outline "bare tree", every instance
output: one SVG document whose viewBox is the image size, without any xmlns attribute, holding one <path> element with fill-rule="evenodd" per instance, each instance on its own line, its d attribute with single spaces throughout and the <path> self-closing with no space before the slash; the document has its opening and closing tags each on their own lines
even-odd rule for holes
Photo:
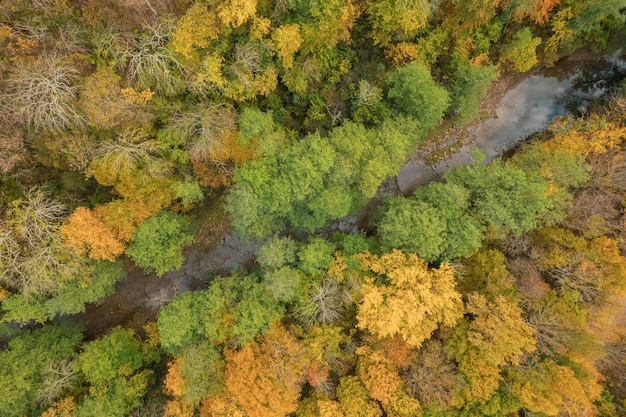
<svg viewBox="0 0 626 417">
<path fill-rule="evenodd" d="M 219 160 L 218 155 L 224 146 L 223 140 L 225 134 L 235 129 L 235 115 L 233 111 L 225 106 L 221 105 L 212 105 L 210 106 L 200 106 L 188 111 L 180 113 L 175 116 L 170 128 L 173 133 L 183 135 L 185 141 L 188 142 L 188 150 L 192 160 L 205 162 Z"/>
<path fill-rule="evenodd" d="M 99 143 L 96 147 L 94 154 L 98 164 L 104 164 L 109 172 L 120 173 L 128 173 L 134 170 L 141 164 L 148 166 L 157 159 L 153 155 L 159 148 L 158 143 L 154 140 L 148 139 L 142 131 L 135 129 L 128 129 L 121 132 L 114 141 L 104 141 Z"/>
<path fill-rule="evenodd" d="M 74 100 L 79 92 L 75 84 L 78 79 L 78 70 L 67 63 L 58 55 L 53 54 L 40 56 L 36 61 L 27 64 L 19 63 L 14 67 L 7 81 L 10 93 L 7 95 L 9 108 L 24 119 L 38 129 L 62 130 L 72 125 L 82 125 L 83 117 L 74 108 Z"/>
<path fill-rule="evenodd" d="M 63 245 L 58 229 L 60 222 L 67 216 L 64 205 L 46 196 L 39 188 L 29 190 L 23 199 L 15 201 L 6 212 L 4 219 L 0 219 L 0 284 L 11 290 L 20 291 L 23 296 L 30 297 L 35 294 L 50 295 L 59 290 L 65 282 L 76 278 L 85 264 L 85 260 L 76 255 Z"/>
<path fill-rule="evenodd" d="M 329 279 L 323 281 L 310 291 L 310 295 L 309 302 L 301 307 L 298 312 L 298 315 L 304 324 L 309 325 L 316 323 L 331 323 L 339 319 L 345 309 L 347 304 L 351 302 L 351 297 L 347 291 L 339 283 L 336 279 Z"/>
<path fill-rule="evenodd" d="M 125 74 L 127 78 L 141 88 L 150 88 L 166 96 L 176 94 L 184 87 L 183 81 L 180 77 L 183 72 L 183 67 L 174 57 L 171 51 L 165 47 L 171 34 L 172 25 L 166 22 L 160 22 L 145 27 L 147 33 L 137 38 L 134 45 L 126 50 L 122 55 L 125 62 Z"/>
<path fill-rule="evenodd" d="M 585 257 L 583 254 L 575 253 L 569 263 L 560 267 L 551 268 L 546 271 L 547 276 L 555 282 L 557 287 L 561 289 L 566 288 L 575 291 L 580 295 L 583 302 L 590 304 L 597 303 L 601 295 L 601 285 L 605 280 L 606 270 Z"/>
<path fill-rule="evenodd" d="M 74 363 L 69 357 L 58 362 L 52 363 L 44 370 L 44 379 L 37 393 L 36 401 L 39 406 L 43 406 L 48 404 L 61 397 L 64 392 L 71 387 L 78 378 L 78 374 L 74 369 Z"/>
</svg>

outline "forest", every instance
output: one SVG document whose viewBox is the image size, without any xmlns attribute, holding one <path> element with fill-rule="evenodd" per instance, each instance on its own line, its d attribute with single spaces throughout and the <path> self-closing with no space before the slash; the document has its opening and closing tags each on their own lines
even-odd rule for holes
<svg viewBox="0 0 626 417">
<path fill-rule="evenodd" d="M 605 95 L 568 115 L 556 117 L 548 127 L 488 164 L 481 150 L 472 151 L 473 164 L 449 168 L 441 181 L 432 181 L 404 195 L 387 187 L 409 158 L 440 143 L 446 132 L 467 129 L 489 116 L 481 104 L 497 80 L 554 65 L 574 52 L 598 57 L 626 46 L 626 2 L 615 0 L 0 0 L 0 417 L 467 417 L 626 416 L 626 78 L 604 90 Z M 85 319 L 85 311 L 105 304 L 125 282 L 141 277 L 157 287 L 181 266 L 192 251 L 202 258 L 228 231 L 254 248 L 254 261 L 208 274 L 189 288 L 156 301 L 144 321 L 108 325 Z M 336 227 L 347 215 L 359 219 L 353 231 Z"/>
</svg>

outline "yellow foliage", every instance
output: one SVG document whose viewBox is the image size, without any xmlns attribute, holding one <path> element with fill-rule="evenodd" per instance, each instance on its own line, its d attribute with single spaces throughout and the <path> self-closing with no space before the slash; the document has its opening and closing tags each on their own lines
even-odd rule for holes
<svg viewBox="0 0 626 417">
<path fill-rule="evenodd" d="M 198 58 L 196 48 L 204 48 L 208 47 L 211 41 L 217 39 L 219 34 L 219 23 L 216 15 L 208 10 L 207 6 L 201 3 L 194 3 L 186 12 L 184 16 L 178 21 L 174 30 L 169 47 L 173 52 L 187 60 L 192 62 Z"/>
<path fill-rule="evenodd" d="M 285 68 L 292 68 L 293 64 L 293 56 L 299 49 L 302 43 L 302 38 L 300 34 L 299 24 L 290 24 L 288 25 L 284 25 L 274 30 L 271 37 L 273 48 Z"/>
<path fill-rule="evenodd" d="M 0 286 L 0 302 L 4 301 L 11 293 L 10 291 L 5 288 Z"/>
<path fill-rule="evenodd" d="M 475 317 L 470 324 L 468 335 L 468 341 L 477 348 L 488 361 L 498 366 L 507 363 L 517 363 L 521 354 L 534 351 L 536 347 L 533 330 L 524 320 L 521 316 L 522 312 L 519 306 L 513 301 L 507 299 L 503 296 L 497 296 L 493 302 L 488 301 L 481 293 L 470 293 L 467 298 L 467 311 Z"/>
<path fill-rule="evenodd" d="M 356 20 L 361 12 L 360 7 L 351 0 L 326 0 L 328 9 L 336 9 L 331 11 L 327 10 L 320 10 L 316 15 L 316 21 L 312 23 L 301 24 L 300 30 L 303 39 L 302 52 L 305 54 L 315 53 L 319 49 L 336 46 L 340 42 L 344 42 L 348 44 L 351 42 L 351 31 L 355 24 Z"/>
<path fill-rule="evenodd" d="M 342 282 L 345 278 L 344 273 L 348 268 L 348 267 L 345 261 L 345 257 L 339 252 L 336 252 L 331 262 L 326 274 L 329 279 L 334 279 L 338 282 Z"/>
<path fill-rule="evenodd" d="M 217 9 L 217 13 L 222 22 L 223 25 L 235 28 L 240 26 L 256 14 L 257 0 L 223 0 Z"/>
<path fill-rule="evenodd" d="M 167 402 L 163 413 L 162 417 L 194 417 L 194 410 L 193 406 L 188 405 L 180 400 L 176 399 Z"/>
<path fill-rule="evenodd" d="M 267 18 L 263 17 L 254 16 L 251 23 L 250 34 L 252 39 L 261 39 L 267 35 L 270 32 L 271 20 Z"/>
<path fill-rule="evenodd" d="M 428 269 L 427 264 L 414 254 L 405 254 L 397 249 L 380 257 L 367 253 L 355 256 L 361 261 L 361 269 L 386 277 L 389 285 L 375 284 L 373 278 L 368 278 L 361 288 L 361 297 L 357 319 L 359 328 L 366 329 L 380 338 L 392 336 L 399 334 L 410 346 L 419 347 L 441 325 L 452 327 L 463 314 L 461 296 L 455 289 L 455 283 L 452 266 L 443 263 L 438 269 Z"/>
<path fill-rule="evenodd" d="M 41 417 L 75 417 L 77 414 L 75 401 L 73 397 L 65 397 L 55 402 L 45 411 L 41 415 Z"/>
<path fill-rule="evenodd" d="M 0 27 L 0 46 L 2 46 L 3 54 L 9 57 L 10 61 L 20 61 L 36 53 L 40 43 L 35 39 L 30 39 L 19 35 L 17 31 L 13 30 L 10 26 L 3 24 Z"/>
<path fill-rule="evenodd" d="M 613 122 L 606 122 L 596 115 L 592 115 L 590 119 L 585 122 L 579 121 L 575 123 L 571 123 L 571 119 L 566 119 L 566 131 L 562 133 L 556 133 L 552 139 L 546 142 L 544 146 L 551 150 L 559 150 L 577 155 L 581 155 L 585 158 L 593 154 L 603 154 L 610 150 L 618 149 L 621 144 L 626 138 L 626 126 L 622 126 Z"/>
<path fill-rule="evenodd" d="M 338 402 L 330 400 L 318 400 L 317 404 L 319 411 L 319 417 L 344 417 L 344 413 L 341 410 Z"/>
<path fill-rule="evenodd" d="M 147 89 L 141 92 L 139 92 L 130 87 L 128 88 L 124 88 L 120 91 L 125 100 L 130 103 L 137 104 L 143 106 L 147 104 L 151 100 L 155 93 L 149 90 L 151 89 Z"/>
<path fill-rule="evenodd" d="M 581 381 L 572 369 L 557 364 L 548 358 L 538 366 L 528 370 L 515 369 L 510 372 L 507 384 L 525 408 L 531 411 L 545 414 L 549 416 L 566 415 L 576 415 L 585 416 L 595 415 L 593 401 L 599 400 L 602 389 L 596 378 L 598 376 L 595 370 Z M 588 370 L 594 367 L 589 363 L 584 370 Z"/>
<path fill-rule="evenodd" d="M 573 36 L 575 32 L 570 26 L 570 21 L 575 17 L 571 7 L 563 7 L 551 16 L 551 22 L 550 27 L 552 34 L 545 43 L 544 54 L 544 59 L 548 65 L 554 64 L 560 57 L 558 52 L 562 44 Z"/>
<path fill-rule="evenodd" d="M 249 417 L 233 400 L 233 399 L 224 394 L 217 396 L 209 396 L 204 399 L 200 411 L 200 417 Z"/>
<path fill-rule="evenodd" d="M 116 237 L 114 233 L 95 212 L 85 207 L 78 207 L 66 221 L 60 230 L 67 246 L 80 255 L 86 253 L 91 259 L 112 261 L 125 250 L 125 245 Z"/>
<path fill-rule="evenodd" d="M 137 225 L 158 212 L 163 208 L 157 205 L 153 205 L 146 201 L 136 200 L 124 199 L 122 200 L 115 200 L 106 204 L 98 206 L 93 210 L 96 217 L 101 219 L 113 232 L 118 241 L 128 242 L 135 232 Z"/>
<path fill-rule="evenodd" d="M 296 410 L 302 384 L 305 380 L 306 360 L 304 347 L 297 341 L 293 335 L 278 323 L 275 323 L 262 339 L 260 344 L 254 341 L 249 343 L 238 351 L 225 351 L 226 364 L 225 369 L 225 383 L 227 392 L 241 407 L 248 415 L 256 417 L 281 417 Z"/>
<path fill-rule="evenodd" d="M 168 364 L 168 372 L 165 378 L 164 383 L 165 388 L 167 392 L 175 397 L 181 398 L 184 393 L 183 390 L 184 386 L 184 382 L 180 374 L 180 368 L 184 360 L 183 356 L 178 356 L 176 360 Z"/>
<path fill-rule="evenodd" d="M 226 82 L 222 74 L 223 58 L 218 55 L 213 53 L 208 53 L 203 59 L 200 69 L 196 75 L 196 82 L 199 87 L 202 88 L 206 86 L 212 86 L 219 89 L 223 88 L 225 86 Z"/>
<path fill-rule="evenodd" d="M 420 56 L 418 45 L 413 43 L 407 42 L 401 42 L 390 46 L 385 49 L 385 54 L 386 58 L 392 62 L 394 66 L 398 67 L 409 63 L 418 59 Z"/>
<path fill-rule="evenodd" d="M 97 71 L 87 78 L 80 95 L 79 105 L 90 123 L 94 125 L 109 128 L 131 121 L 136 122 L 138 110 L 148 102 L 153 93 L 148 90 L 140 93 L 131 88 L 121 89 L 119 85 L 121 81 L 121 77 L 108 69 L 105 69 Z"/>
<path fill-rule="evenodd" d="M 373 350 L 368 346 L 357 348 L 356 352 L 359 357 L 358 373 L 363 384 L 369 393 L 370 397 L 378 401 L 383 405 L 388 405 L 397 399 L 398 392 L 401 388 L 402 382 L 394 364 L 385 357 L 384 353 L 378 350 Z"/>
</svg>

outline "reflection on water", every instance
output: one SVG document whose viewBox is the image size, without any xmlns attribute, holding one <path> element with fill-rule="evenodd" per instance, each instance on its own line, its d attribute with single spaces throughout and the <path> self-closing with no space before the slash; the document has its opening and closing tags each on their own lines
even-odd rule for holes
<svg viewBox="0 0 626 417">
<path fill-rule="evenodd" d="M 572 112 L 572 106 L 576 109 L 584 109 L 587 104 L 575 102 L 572 98 L 578 96 L 599 98 L 600 93 L 609 93 L 613 85 L 626 76 L 626 63 L 617 59 L 617 55 L 601 60 L 572 63 L 568 61 L 559 67 L 547 70 L 537 75 L 531 76 L 506 93 L 495 110 L 496 117 L 487 119 L 475 130 L 470 145 L 466 145 L 449 158 L 429 166 L 424 160 L 410 161 L 399 172 L 397 178 L 400 191 L 404 194 L 410 193 L 415 187 L 424 185 L 433 180 L 440 179 L 445 171 L 454 166 L 472 164 L 472 159 L 468 151 L 476 145 L 485 153 L 488 161 L 512 147 L 521 140 L 545 128 L 554 117 Z"/>
</svg>

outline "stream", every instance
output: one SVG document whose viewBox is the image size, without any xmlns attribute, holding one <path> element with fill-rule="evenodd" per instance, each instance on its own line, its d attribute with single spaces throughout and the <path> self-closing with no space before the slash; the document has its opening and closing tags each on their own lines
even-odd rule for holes
<svg viewBox="0 0 626 417">
<path fill-rule="evenodd" d="M 546 128 L 555 116 L 570 114 L 584 114 L 593 101 L 598 100 L 610 94 L 620 80 L 626 76 L 626 62 L 620 59 L 621 49 L 612 55 L 595 59 L 578 60 L 566 57 L 554 67 L 534 70 L 522 81 L 504 95 L 494 110 L 495 116 L 487 119 L 471 130 L 469 143 L 447 158 L 432 165 L 424 159 L 411 159 L 399 172 L 397 176 L 399 191 L 405 195 L 410 194 L 414 188 L 442 178 L 447 170 L 455 166 L 473 164 L 470 149 L 477 147 L 482 150 L 486 157 L 485 163 L 502 154 L 533 134 Z"/>
<path fill-rule="evenodd" d="M 575 113 L 584 113 L 591 102 L 611 92 L 617 80 L 626 77 L 626 62 L 621 60 L 619 51 L 608 57 L 577 59 L 571 56 L 559 62 L 552 68 L 534 70 L 504 95 L 494 110 L 496 117 L 487 119 L 471 129 L 469 144 L 461 147 L 456 153 L 446 159 L 430 165 L 423 159 L 410 159 L 397 175 L 398 188 L 402 194 L 410 194 L 414 188 L 442 178 L 443 174 L 451 167 L 473 163 L 469 151 L 475 145 L 484 151 L 488 161 L 501 154 L 532 134 L 545 128 L 554 116 Z M 115 326 L 122 325 L 136 329 L 155 319 L 159 308 L 168 303 L 178 294 L 205 286 L 214 274 L 225 274 L 237 267 L 250 268 L 255 262 L 256 242 L 245 242 L 237 238 L 233 230 L 228 230 L 209 250 L 193 246 L 188 249 L 181 269 L 166 274 L 160 278 L 153 274 L 147 275 L 127 261 L 127 276 L 117 284 L 116 292 L 99 304 L 87 304 L 85 312 L 74 316 L 74 320 L 84 322 L 87 328 L 86 336 L 93 339 Z M 348 216 L 331 224 L 327 229 L 352 231 L 358 222 L 357 216 Z"/>
</svg>

